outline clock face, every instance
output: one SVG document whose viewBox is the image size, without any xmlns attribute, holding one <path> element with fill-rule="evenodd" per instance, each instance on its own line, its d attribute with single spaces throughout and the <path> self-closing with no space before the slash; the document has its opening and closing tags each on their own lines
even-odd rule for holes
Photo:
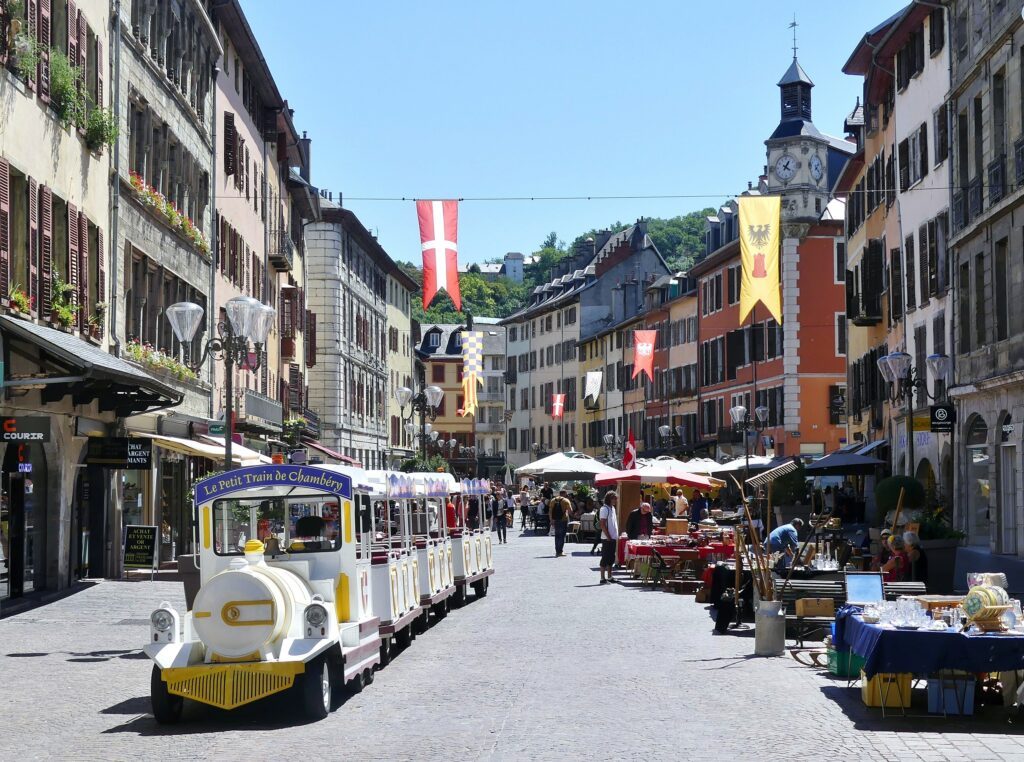
<svg viewBox="0 0 1024 762">
<path fill-rule="evenodd" d="M 810 159 L 809 166 L 812 177 L 815 181 L 819 181 L 822 179 L 824 172 L 823 164 L 820 158 L 816 155 Z"/>
<path fill-rule="evenodd" d="M 775 173 L 780 180 L 787 182 L 792 179 L 795 175 L 797 167 L 797 160 L 791 154 L 783 154 L 777 161 L 775 165 Z"/>
</svg>

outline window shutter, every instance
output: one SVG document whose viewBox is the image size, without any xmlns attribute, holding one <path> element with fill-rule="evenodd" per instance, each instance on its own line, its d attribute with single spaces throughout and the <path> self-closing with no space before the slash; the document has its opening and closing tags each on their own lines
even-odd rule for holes
<svg viewBox="0 0 1024 762">
<path fill-rule="evenodd" d="M 10 288 L 10 250 L 11 246 L 10 237 L 10 181 L 9 164 L 6 159 L 0 158 L 0 299 L 6 302 Z"/>
<path fill-rule="evenodd" d="M 234 121 L 234 114 L 230 112 L 225 112 L 224 117 L 224 173 L 229 176 L 235 174 L 237 169 L 237 139 Z"/>
<path fill-rule="evenodd" d="M 50 74 L 49 51 L 52 44 L 51 33 L 51 0 L 38 0 L 38 13 L 37 40 L 39 44 L 38 81 L 40 99 L 45 102 L 49 102 L 49 86 Z M 48 190 L 47 195 L 52 201 L 52 196 Z"/>
<path fill-rule="evenodd" d="M 7 38 L 6 34 L 0 34 L 0 67 L 6 63 L 7 55 Z M 8 0 L 0 0 L 0 19 L 3 23 L 3 27 L 6 29 L 8 22 Z"/>
<path fill-rule="evenodd" d="M 79 285 L 77 295 L 79 309 L 77 316 L 79 328 L 84 331 L 88 330 L 90 316 L 95 312 L 89 298 L 89 257 L 88 220 L 84 213 L 79 213 L 78 217 L 79 235 L 79 256 L 77 262 L 72 262 L 70 266 L 74 269 L 77 264 Z"/>
<path fill-rule="evenodd" d="M 67 207 L 67 230 L 68 246 L 66 259 L 67 283 L 71 288 L 69 293 L 60 295 L 62 299 L 66 298 L 72 305 L 79 304 L 79 272 L 78 268 L 80 248 L 79 244 L 80 238 L 79 234 L 78 213 L 76 206 L 68 202 Z M 71 325 L 78 328 L 81 309 L 75 313 Z"/>
<path fill-rule="evenodd" d="M 38 0 L 27 0 L 26 4 L 27 30 L 29 39 L 34 40 L 38 40 L 38 27 L 39 23 L 38 14 Z M 37 70 L 30 72 L 25 79 L 27 87 L 29 91 L 35 91 L 37 83 L 38 73 L 38 67 Z"/>
<path fill-rule="evenodd" d="M 849 270 L 845 270 L 846 309 L 847 319 L 853 319 L 857 313 L 856 296 L 855 291 L 854 274 Z"/>
<path fill-rule="evenodd" d="M 916 296 L 916 266 L 914 244 L 913 236 L 908 236 L 905 241 L 905 257 L 904 261 L 906 284 L 906 295 L 905 304 L 907 310 L 916 308 L 917 303 Z"/>
<path fill-rule="evenodd" d="M 52 192 L 48 186 L 40 186 L 40 318 L 44 320 L 49 319 L 52 301 L 52 264 L 53 260 L 52 241 L 53 226 L 52 213 Z"/>
<path fill-rule="evenodd" d="M 927 302 L 929 298 L 929 261 L 928 230 L 927 223 L 919 227 L 917 244 L 918 246 L 918 276 L 920 280 L 920 303 L 923 304 Z"/>
<path fill-rule="evenodd" d="M 305 336 L 306 358 L 306 364 L 308 368 L 314 367 L 316 363 L 317 344 L 316 337 L 316 313 L 308 312 L 306 318 L 306 331 Z"/>
<path fill-rule="evenodd" d="M 28 263 L 28 281 L 26 289 L 31 305 L 30 312 L 35 315 L 39 307 L 38 271 L 39 267 L 39 190 L 36 181 L 28 177 L 29 205 L 29 240 Z"/>
<path fill-rule="evenodd" d="M 66 29 L 67 33 L 66 46 L 66 52 L 68 60 L 72 67 L 77 67 L 79 63 L 78 20 L 78 14 L 76 4 L 74 0 L 66 0 Z"/>
<path fill-rule="evenodd" d="M 97 233 L 97 253 L 96 251 L 98 276 L 97 281 L 97 301 L 109 304 L 111 300 L 107 298 L 106 287 L 105 258 L 104 233 L 102 228 L 98 228 Z M 99 326 L 99 335 L 101 339 L 105 334 L 105 328 L 107 316 L 109 310 L 105 310 Z"/>
<path fill-rule="evenodd" d="M 927 175 L 929 171 L 928 131 L 927 128 L 927 123 L 922 123 L 919 132 L 920 171 L 920 176 L 923 177 Z"/>
<path fill-rule="evenodd" d="M 103 74 L 104 70 L 103 59 L 103 43 L 97 38 L 95 44 L 95 55 L 96 59 L 95 64 L 97 83 L 97 87 L 96 106 L 104 108 L 104 97 Z"/>
</svg>

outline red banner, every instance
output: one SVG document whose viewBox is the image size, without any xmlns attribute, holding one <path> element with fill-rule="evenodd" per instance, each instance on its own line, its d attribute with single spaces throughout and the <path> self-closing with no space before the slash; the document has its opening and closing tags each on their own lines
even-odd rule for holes
<svg viewBox="0 0 1024 762">
<path fill-rule="evenodd" d="M 441 288 L 447 291 L 457 310 L 461 310 L 461 297 L 459 287 L 457 246 L 458 200 L 417 200 L 416 205 L 420 231 L 423 262 L 423 305 L 425 310 Z"/>
<path fill-rule="evenodd" d="M 551 415 L 553 419 L 560 419 L 564 417 L 565 393 L 561 394 L 552 394 L 552 410 Z"/>
<path fill-rule="evenodd" d="M 637 468 L 636 455 L 636 443 L 633 430 L 629 428 L 627 440 L 624 450 L 623 459 L 623 470 L 631 470 Z"/>
<path fill-rule="evenodd" d="M 656 330 L 634 330 L 634 367 L 632 378 L 636 378 L 640 372 L 645 372 L 653 383 L 653 355 L 657 332 Z"/>
</svg>

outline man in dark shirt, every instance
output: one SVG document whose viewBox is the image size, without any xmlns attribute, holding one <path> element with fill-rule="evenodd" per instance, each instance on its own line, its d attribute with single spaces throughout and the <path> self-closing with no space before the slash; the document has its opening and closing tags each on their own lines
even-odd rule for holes
<svg viewBox="0 0 1024 762">
<path fill-rule="evenodd" d="M 634 540 L 640 537 L 651 537 L 653 534 L 653 517 L 651 504 L 647 502 L 643 502 L 640 506 L 632 511 L 627 518 L 626 527 L 626 532 L 629 539 Z"/>
<path fill-rule="evenodd" d="M 549 514 L 554 531 L 555 541 L 555 557 L 562 557 L 569 516 L 572 509 L 572 505 L 566 490 L 561 490 L 559 496 L 549 501 Z"/>
<path fill-rule="evenodd" d="M 701 492 L 697 491 L 694 496 L 694 498 L 690 505 L 691 509 L 691 515 L 690 519 L 691 525 L 696 526 L 701 520 L 705 511 L 709 509 L 707 498 Z"/>
</svg>

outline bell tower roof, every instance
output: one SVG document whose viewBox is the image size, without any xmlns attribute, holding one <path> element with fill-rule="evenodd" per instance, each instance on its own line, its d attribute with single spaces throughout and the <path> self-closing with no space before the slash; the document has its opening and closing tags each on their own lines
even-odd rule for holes
<svg viewBox="0 0 1024 762">
<path fill-rule="evenodd" d="M 794 55 L 792 63 L 783 76 L 777 84 L 781 87 L 787 85 L 802 83 L 810 87 L 814 86 L 813 82 L 803 69 Z"/>
</svg>

